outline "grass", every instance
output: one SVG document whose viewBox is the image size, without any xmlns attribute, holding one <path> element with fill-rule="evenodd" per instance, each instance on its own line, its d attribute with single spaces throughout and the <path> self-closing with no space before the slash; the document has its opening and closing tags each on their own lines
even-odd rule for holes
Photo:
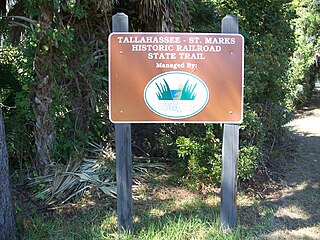
<svg viewBox="0 0 320 240">
<path fill-rule="evenodd" d="M 134 190 L 135 198 L 133 208 L 133 214 L 134 228 L 132 233 L 119 234 L 117 230 L 117 223 L 116 210 L 114 209 L 115 203 L 105 202 L 101 200 L 87 199 L 81 201 L 76 204 L 68 204 L 60 208 L 42 212 L 31 211 L 27 213 L 21 211 L 18 215 L 17 223 L 19 231 L 19 239 L 26 240 L 43 240 L 48 239 L 52 240 L 61 239 L 66 240 L 77 239 L 81 240 L 88 239 L 97 239 L 101 240 L 110 239 L 146 239 L 154 240 L 161 239 L 165 240 L 204 239 L 237 239 L 241 240 L 246 239 L 259 239 L 259 235 L 268 231 L 270 223 L 273 218 L 273 213 L 269 208 L 260 206 L 246 205 L 247 201 L 239 201 L 239 219 L 238 228 L 234 231 L 227 233 L 221 230 L 219 214 L 220 200 L 217 194 L 212 191 L 205 195 L 195 191 L 176 186 L 170 182 L 168 173 L 157 173 L 150 177 L 151 180 Z"/>
<path fill-rule="evenodd" d="M 240 224 L 236 231 L 228 233 L 224 233 L 221 229 L 219 221 L 217 206 L 210 206 L 199 200 L 194 202 L 186 203 L 179 209 L 167 213 L 163 216 L 158 215 L 156 210 L 157 206 L 135 214 L 134 220 L 134 229 L 132 234 L 128 233 L 120 234 L 117 231 L 117 225 L 116 212 L 113 210 L 109 210 L 100 206 L 91 207 L 90 209 L 78 209 L 69 216 L 65 213 L 53 213 L 49 215 L 33 213 L 28 225 L 20 226 L 20 235 L 21 239 L 30 239 L 34 240 L 51 239 L 66 239 L 142 239 L 222 239 L 259 239 L 255 236 L 255 232 L 250 230 Z"/>
</svg>

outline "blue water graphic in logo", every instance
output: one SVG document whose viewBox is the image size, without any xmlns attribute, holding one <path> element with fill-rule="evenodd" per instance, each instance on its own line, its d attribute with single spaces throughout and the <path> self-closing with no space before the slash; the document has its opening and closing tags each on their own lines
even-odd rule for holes
<svg viewBox="0 0 320 240">
<path fill-rule="evenodd" d="M 171 90 L 171 93 L 173 100 L 180 100 L 181 95 L 182 91 L 182 89 L 177 89 L 179 90 Z"/>
</svg>

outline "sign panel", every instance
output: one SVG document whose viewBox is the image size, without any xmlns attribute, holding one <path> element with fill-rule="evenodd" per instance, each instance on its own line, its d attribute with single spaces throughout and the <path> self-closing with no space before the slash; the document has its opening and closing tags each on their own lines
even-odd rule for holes
<svg viewBox="0 0 320 240">
<path fill-rule="evenodd" d="M 109 38 L 109 91 L 110 121 L 118 123 L 132 123 L 136 122 L 153 123 L 162 122 L 189 123 L 241 123 L 243 114 L 243 38 L 240 34 L 164 33 L 112 33 Z"/>
</svg>

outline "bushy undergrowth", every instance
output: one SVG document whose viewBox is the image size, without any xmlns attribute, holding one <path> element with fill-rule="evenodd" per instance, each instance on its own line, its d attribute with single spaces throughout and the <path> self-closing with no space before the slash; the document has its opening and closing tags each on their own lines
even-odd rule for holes
<svg viewBox="0 0 320 240">
<path fill-rule="evenodd" d="M 183 176 L 184 178 L 190 180 L 190 182 L 196 183 L 201 181 L 210 180 L 216 182 L 220 182 L 221 168 L 221 143 L 218 137 L 217 139 L 214 134 L 208 131 L 204 137 L 193 137 L 189 138 L 181 136 L 177 138 L 176 142 L 177 146 L 178 157 L 182 159 L 182 164 L 180 163 L 181 166 L 185 166 L 182 168 Z"/>
</svg>

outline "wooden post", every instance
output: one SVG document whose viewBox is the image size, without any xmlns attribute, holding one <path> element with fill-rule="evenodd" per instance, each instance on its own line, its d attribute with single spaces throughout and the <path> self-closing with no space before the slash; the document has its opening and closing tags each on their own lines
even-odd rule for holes
<svg viewBox="0 0 320 240">
<path fill-rule="evenodd" d="M 239 124 L 224 124 L 223 140 L 222 151 L 222 172 L 221 195 L 221 201 L 220 216 L 222 228 L 227 231 L 231 229 L 235 229 L 237 220 L 236 204 L 237 184 L 237 168 L 239 144 Z M 239 33 L 238 22 L 237 16 L 230 15 L 226 15 L 222 20 L 222 33 Z"/>
<path fill-rule="evenodd" d="M 132 218 L 132 163 L 131 140 L 131 123 L 115 123 L 116 147 L 116 164 L 117 198 L 117 206 L 118 224 L 118 228 L 119 232 L 130 231 L 131 233 L 133 227 Z M 112 18 L 112 32 L 128 32 L 129 29 L 128 24 L 128 16 L 123 13 L 116 13 Z"/>
</svg>

